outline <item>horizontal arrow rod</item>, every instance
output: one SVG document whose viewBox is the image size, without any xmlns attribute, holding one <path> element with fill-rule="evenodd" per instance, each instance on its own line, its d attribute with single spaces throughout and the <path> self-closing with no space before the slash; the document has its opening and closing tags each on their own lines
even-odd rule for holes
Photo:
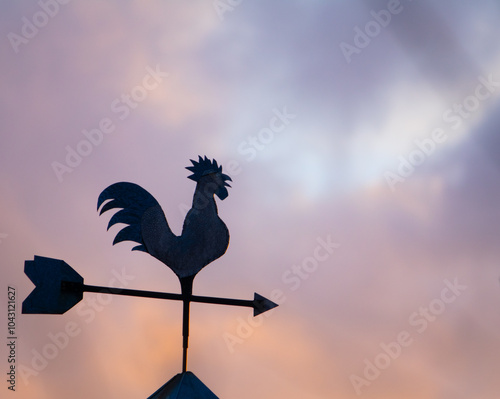
<svg viewBox="0 0 500 399">
<path fill-rule="evenodd" d="M 254 308 L 254 316 L 277 306 L 276 304 L 256 294 L 255 300 L 247 300 L 224 298 L 201 296 L 191 295 L 186 298 L 182 294 L 168 293 L 150 291 L 116 288 L 99 286 L 95 286 L 72 282 L 61 281 L 61 288 L 63 291 L 82 292 L 90 292 L 139 297 L 175 300 L 181 301 L 187 299 L 193 302 L 216 304 L 236 306 L 241 306 Z"/>
</svg>

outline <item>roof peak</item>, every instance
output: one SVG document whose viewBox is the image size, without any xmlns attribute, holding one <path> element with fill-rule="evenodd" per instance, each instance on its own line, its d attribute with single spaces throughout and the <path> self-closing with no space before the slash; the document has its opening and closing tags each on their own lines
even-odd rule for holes
<svg viewBox="0 0 500 399">
<path fill-rule="evenodd" d="M 209 388 L 190 371 L 184 372 L 176 375 L 161 387 L 147 399 L 219 399 Z"/>
</svg>

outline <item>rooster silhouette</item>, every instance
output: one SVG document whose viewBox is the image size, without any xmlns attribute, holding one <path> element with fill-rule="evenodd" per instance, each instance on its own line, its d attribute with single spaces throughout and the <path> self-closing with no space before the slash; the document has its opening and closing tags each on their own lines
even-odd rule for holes
<svg viewBox="0 0 500 399">
<path fill-rule="evenodd" d="M 187 177 L 197 183 L 191 208 L 185 218 L 181 235 L 177 236 L 172 232 L 161 207 L 154 197 L 148 192 L 137 184 L 125 182 L 116 183 L 108 187 L 99 195 L 97 209 L 101 208 L 100 214 L 115 208 L 122 208 L 113 215 L 108 224 L 108 229 L 119 222 L 128 225 L 118 232 L 112 245 L 124 241 L 132 241 L 139 244 L 131 249 L 147 252 L 171 268 L 182 282 L 194 279 L 195 275 L 204 267 L 224 254 L 229 244 L 229 232 L 225 224 L 219 217 L 214 194 L 223 200 L 229 195 L 226 187 L 231 187 L 227 182 L 233 180 L 227 175 L 222 173 L 222 166 L 218 165 L 216 160 L 210 161 L 207 157 L 203 159 L 200 155 L 198 162 L 191 160 L 192 166 L 185 167 L 194 174 Z"/>
</svg>

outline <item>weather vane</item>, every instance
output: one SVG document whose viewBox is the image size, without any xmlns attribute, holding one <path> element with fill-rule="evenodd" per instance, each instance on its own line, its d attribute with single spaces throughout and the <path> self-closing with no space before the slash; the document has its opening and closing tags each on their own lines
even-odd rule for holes
<svg viewBox="0 0 500 399">
<path fill-rule="evenodd" d="M 152 195 L 137 184 L 125 182 L 116 183 L 103 190 L 98 199 L 97 207 L 101 214 L 112 209 L 121 209 L 111 217 L 107 229 L 118 223 L 127 225 L 118 232 L 113 242 L 132 241 L 138 244 L 131 249 L 146 252 L 170 267 L 180 280 L 181 294 L 146 291 L 86 285 L 83 278 L 64 261 L 35 255 L 34 261 L 25 261 L 25 273 L 36 286 L 23 303 L 22 312 L 26 314 L 63 314 L 82 300 L 84 292 L 103 292 L 111 294 L 177 300 L 183 301 L 183 323 L 182 330 L 183 342 L 182 373 L 178 374 L 159 389 L 148 399 L 189 398 L 217 398 L 195 375 L 187 370 L 187 359 L 189 328 L 189 311 L 191 302 L 195 302 L 252 307 L 256 316 L 279 305 L 255 293 L 253 300 L 247 300 L 200 296 L 193 295 L 193 282 L 196 275 L 200 270 L 224 254 L 229 244 L 229 232 L 225 224 L 219 217 L 214 195 L 223 201 L 228 195 L 228 181 L 232 181 L 228 175 L 222 173 L 222 168 L 216 161 L 200 156 L 197 162 L 192 160 L 192 166 L 186 167 L 192 173 L 188 178 L 196 182 L 196 187 L 191 208 L 185 217 L 181 235 L 177 236 L 171 231 L 162 208 Z"/>
</svg>

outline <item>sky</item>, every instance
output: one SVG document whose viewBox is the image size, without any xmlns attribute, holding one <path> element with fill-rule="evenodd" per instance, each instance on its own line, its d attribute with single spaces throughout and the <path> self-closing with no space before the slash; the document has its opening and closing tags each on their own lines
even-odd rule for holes
<svg viewBox="0 0 500 399">
<path fill-rule="evenodd" d="M 233 181 L 226 200 L 216 199 L 219 212 L 232 238 L 226 254 L 202 270 L 194 281 L 194 294 L 252 300 L 255 291 L 281 305 L 253 319 L 250 309 L 192 303 L 188 368 L 220 398 L 366 399 L 497 399 L 500 386 L 496 373 L 500 363 L 499 264 L 500 214 L 498 210 L 500 166 L 500 5 L 494 0 L 472 2 L 411 0 L 367 1 L 252 1 L 239 0 L 147 1 L 43 0 L 4 2 L 0 5 L 0 124 L 1 128 L 0 165 L 1 349 L 2 397 L 29 398 L 146 398 L 182 369 L 181 304 L 177 302 L 86 293 L 82 301 L 63 315 L 21 315 L 21 303 L 35 287 L 24 273 L 24 262 L 36 255 L 65 260 L 88 284 L 167 292 L 181 292 L 176 274 L 149 254 L 130 250 L 134 243 L 111 244 L 120 226 L 106 230 L 110 214 L 99 215 L 96 209 L 99 192 L 117 181 L 135 182 L 150 192 L 161 205 L 174 232 L 179 234 L 195 188 L 185 167 L 200 155 L 216 159 Z M 8 313 L 15 304 L 14 318 Z"/>
</svg>

